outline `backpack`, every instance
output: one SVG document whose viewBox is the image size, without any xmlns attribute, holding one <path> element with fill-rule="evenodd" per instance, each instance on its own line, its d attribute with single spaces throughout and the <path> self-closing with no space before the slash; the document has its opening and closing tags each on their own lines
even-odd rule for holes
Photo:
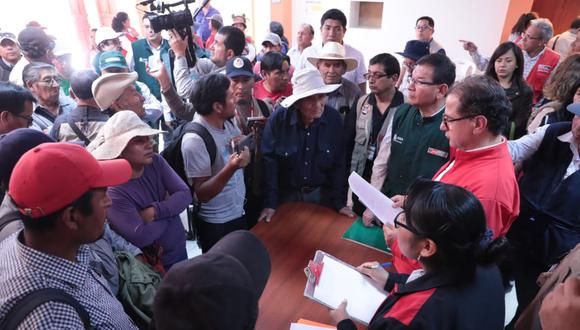
<svg viewBox="0 0 580 330">
<path fill-rule="evenodd" d="M 16 329 L 26 318 L 32 311 L 41 305 L 51 301 L 58 302 L 71 306 L 78 314 L 83 324 L 85 329 L 93 329 L 90 323 L 90 316 L 83 306 L 74 298 L 63 290 L 54 288 L 44 288 L 30 292 L 22 298 L 13 306 L 0 323 L 0 330 L 7 330 Z"/>
<path fill-rule="evenodd" d="M 194 133 L 200 136 L 204 143 L 210 157 L 211 166 L 213 166 L 215 162 L 217 151 L 217 147 L 213 138 L 208 130 L 202 125 L 196 122 L 188 122 L 176 128 L 173 134 L 173 139 L 161 153 L 161 155 L 185 183 L 189 186 L 188 179 L 184 167 L 184 161 L 181 149 L 181 145 L 183 137 L 186 133 Z M 193 196 L 194 189 L 192 185 L 190 188 Z"/>
</svg>

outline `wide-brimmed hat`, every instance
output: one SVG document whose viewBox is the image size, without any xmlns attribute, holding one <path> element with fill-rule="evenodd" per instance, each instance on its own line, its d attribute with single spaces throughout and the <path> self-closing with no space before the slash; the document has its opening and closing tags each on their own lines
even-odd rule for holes
<svg viewBox="0 0 580 330">
<path fill-rule="evenodd" d="M 123 33 L 117 32 L 116 32 L 110 27 L 100 27 L 95 33 L 95 41 L 96 45 L 98 45 L 102 42 L 106 40 L 110 40 L 118 38 L 123 35 Z"/>
<path fill-rule="evenodd" d="M 232 25 L 237 24 L 243 24 L 245 29 L 246 27 L 247 29 L 247 20 L 245 16 L 245 14 L 233 14 L 232 17 L 233 20 Z"/>
<path fill-rule="evenodd" d="M 281 104 L 283 107 L 288 108 L 294 104 L 298 100 L 317 94 L 326 94 L 334 91 L 339 88 L 342 84 L 332 84 L 326 85 L 319 71 L 312 68 L 306 68 L 295 72 L 292 79 L 293 89 L 293 94 L 282 101 Z"/>
<path fill-rule="evenodd" d="M 405 48 L 403 52 L 395 52 L 404 57 L 417 61 L 424 56 L 429 55 L 429 49 L 430 47 L 429 42 L 424 42 L 417 40 L 411 40 L 406 43 Z"/>
<path fill-rule="evenodd" d="M 125 89 L 134 83 L 138 78 L 138 74 L 134 71 L 129 73 L 107 73 L 102 75 L 92 83 L 92 89 L 93 95 L 97 104 L 101 110 L 107 110 L 111 105 L 115 101 L 124 93 Z"/>
<path fill-rule="evenodd" d="M 316 67 L 319 60 L 343 60 L 346 64 L 346 72 L 356 69 L 358 65 L 358 61 L 354 58 L 345 58 L 345 50 L 344 46 L 339 43 L 335 42 L 327 42 L 323 47 L 321 52 L 319 56 L 313 57 L 308 57 L 307 59 L 310 63 Z"/>
<path fill-rule="evenodd" d="M 129 142 L 132 138 L 140 136 L 152 136 L 164 132 L 160 130 L 153 129 L 141 120 L 133 111 L 126 110 L 120 111 L 111 116 L 102 128 L 100 134 L 91 144 L 91 152 L 94 157 L 99 160 L 105 160 L 118 158 Z"/>
<path fill-rule="evenodd" d="M 258 301 L 266 285 L 271 269 L 270 257 L 266 248 L 258 237 L 246 230 L 239 230 L 226 235 L 205 254 L 175 264 L 166 274 L 155 296 L 154 311 L 157 328 L 161 325 L 166 329 L 180 328 L 184 325 L 192 329 L 253 329 L 258 315 Z"/>
<path fill-rule="evenodd" d="M 223 19 L 221 15 L 219 14 L 215 14 L 210 17 L 206 18 L 208 20 L 212 20 L 217 22 L 220 23 L 220 26 L 223 26 Z"/>
</svg>

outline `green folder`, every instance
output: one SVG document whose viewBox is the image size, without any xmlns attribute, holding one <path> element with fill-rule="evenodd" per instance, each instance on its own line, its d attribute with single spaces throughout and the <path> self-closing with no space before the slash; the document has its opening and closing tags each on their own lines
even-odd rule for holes
<svg viewBox="0 0 580 330">
<path fill-rule="evenodd" d="M 390 250 L 387 246 L 385 242 L 382 228 L 377 226 L 367 227 L 363 224 L 361 217 L 358 217 L 349 228 L 345 233 L 342 238 L 385 253 L 391 254 Z"/>
</svg>

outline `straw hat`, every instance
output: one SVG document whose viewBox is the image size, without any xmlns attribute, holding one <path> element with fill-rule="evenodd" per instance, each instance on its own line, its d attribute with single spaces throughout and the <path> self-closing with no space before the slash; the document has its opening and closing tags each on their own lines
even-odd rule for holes
<svg viewBox="0 0 580 330">
<path fill-rule="evenodd" d="M 294 104 L 298 100 L 317 94 L 326 94 L 334 91 L 339 88 L 342 84 L 334 84 L 326 85 L 319 71 L 311 68 L 307 68 L 295 72 L 292 79 L 293 89 L 293 94 L 282 101 L 281 104 L 283 107 L 288 108 Z"/>
<path fill-rule="evenodd" d="M 101 110 L 105 110 L 109 108 L 113 102 L 117 100 L 124 92 L 126 88 L 133 84 L 138 78 L 138 74 L 135 72 L 128 73 L 107 73 L 102 75 L 92 83 L 92 93 L 97 104 Z"/>
<path fill-rule="evenodd" d="M 88 149 L 97 160 L 105 160 L 118 158 L 129 142 L 132 138 L 140 136 L 151 136 L 164 132 L 152 128 L 146 124 L 132 111 L 124 110 L 126 111 L 120 111 L 111 116 L 102 128 L 98 137 L 93 141 Z"/>
<path fill-rule="evenodd" d="M 319 60 L 343 60 L 346 64 L 346 72 L 353 70 L 358 67 L 358 61 L 354 58 L 345 58 L 345 50 L 344 46 L 339 43 L 335 42 L 327 42 L 323 47 L 320 56 L 316 57 L 308 57 L 307 59 L 310 63 L 316 67 Z"/>
</svg>

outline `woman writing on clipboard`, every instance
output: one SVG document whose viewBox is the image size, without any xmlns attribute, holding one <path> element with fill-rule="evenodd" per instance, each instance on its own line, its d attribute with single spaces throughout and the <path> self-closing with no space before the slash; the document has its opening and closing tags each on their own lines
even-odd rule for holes
<svg viewBox="0 0 580 330">
<path fill-rule="evenodd" d="M 482 206 L 473 194 L 460 187 L 438 182 L 419 180 L 410 187 L 403 209 L 395 220 L 396 233 L 402 253 L 407 257 L 418 260 L 422 267 L 409 275 L 388 272 L 376 262 L 367 262 L 357 268 L 390 294 L 380 306 L 371 320 L 367 329 L 504 329 L 504 289 L 500 273 L 495 263 L 508 246 L 504 237 L 490 243 L 490 237 L 486 237 L 486 220 Z M 339 330 L 357 328 L 346 312 L 347 301 L 345 301 L 330 313 Z"/>
</svg>

